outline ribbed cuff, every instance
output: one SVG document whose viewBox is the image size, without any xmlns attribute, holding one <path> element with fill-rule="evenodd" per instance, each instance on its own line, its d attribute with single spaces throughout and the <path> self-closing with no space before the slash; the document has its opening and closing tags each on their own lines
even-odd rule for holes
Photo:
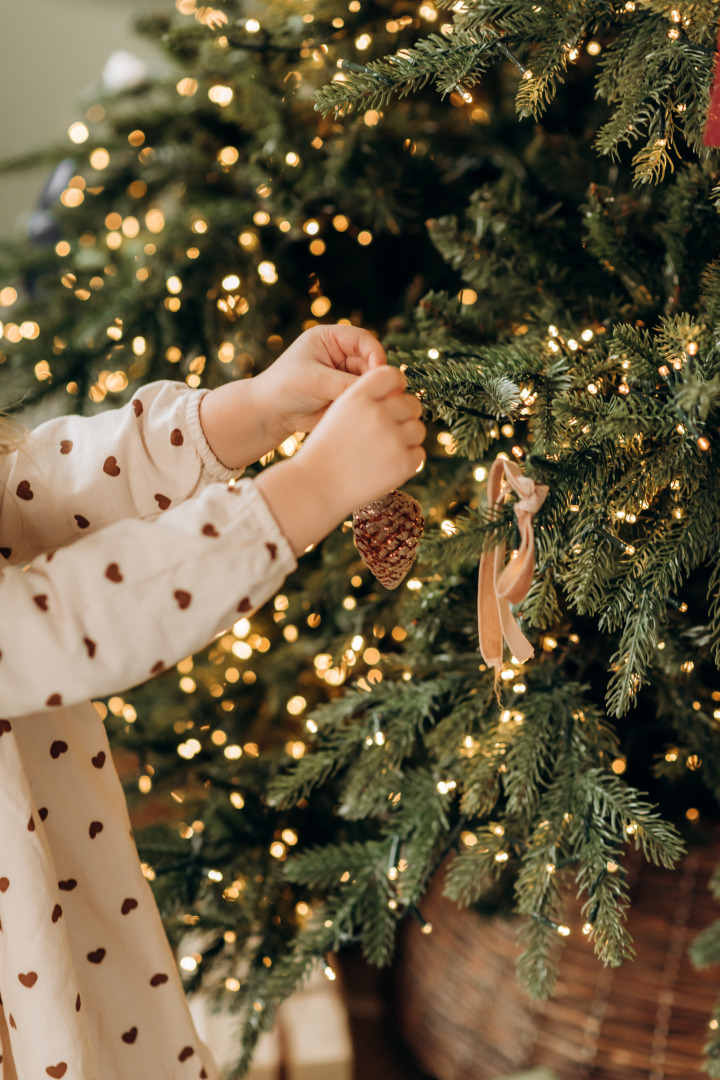
<svg viewBox="0 0 720 1080">
<path fill-rule="evenodd" d="M 238 478 L 242 475 L 243 469 L 231 469 L 222 464 L 212 450 L 206 438 L 201 424 L 199 412 L 202 399 L 211 390 L 205 389 L 195 391 L 187 395 L 186 417 L 187 429 L 205 470 L 211 479 L 222 481 L 227 481 L 234 478 Z"/>
</svg>

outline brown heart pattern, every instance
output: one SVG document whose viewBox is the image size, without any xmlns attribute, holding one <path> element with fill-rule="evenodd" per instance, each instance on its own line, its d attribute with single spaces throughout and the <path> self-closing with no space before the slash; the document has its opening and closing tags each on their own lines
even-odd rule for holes
<svg viewBox="0 0 720 1080">
<path fill-rule="evenodd" d="M 121 907 L 121 911 L 122 915 L 127 915 L 131 911 L 138 907 L 138 902 L 135 898 L 129 897 L 124 899 Z"/>
<path fill-rule="evenodd" d="M 239 613 L 247 612 L 252 608 L 252 604 L 249 597 L 244 597 L 239 603 L 237 609 Z"/>
<path fill-rule="evenodd" d="M 53 923 L 56 923 L 63 914 L 62 908 L 59 904 L 55 904 L 52 914 L 51 918 Z"/>
<path fill-rule="evenodd" d="M 143 412 L 143 407 L 142 402 L 138 399 L 133 399 L 132 403 L 136 417 L 139 417 Z"/>
<path fill-rule="evenodd" d="M 50 754 L 53 759 L 56 759 L 63 754 L 68 751 L 68 744 L 62 740 L 55 740 L 51 745 L 50 750 Z"/>
<path fill-rule="evenodd" d="M 75 1006 L 76 1012 L 79 1012 L 81 1008 L 81 998 L 79 993 L 76 998 Z"/>
<path fill-rule="evenodd" d="M 123 581 L 123 576 L 117 563 L 110 563 L 105 571 L 105 576 L 112 582 L 118 583 Z"/>
<path fill-rule="evenodd" d="M 89 638 L 85 637 L 83 641 L 87 649 L 89 658 L 93 658 L 95 654 L 96 650 L 96 643 Z"/>
<path fill-rule="evenodd" d="M 134 1043 L 137 1037 L 138 1032 L 138 1028 L 134 1025 L 132 1028 L 122 1034 L 122 1039 L 125 1043 L 130 1044 Z"/>
<path fill-rule="evenodd" d="M 47 612 L 48 608 L 48 598 L 46 594 L 39 594 L 34 596 L 33 595 L 33 600 L 36 604 L 42 611 Z"/>
<path fill-rule="evenodd" d="M 161 510 L 166 510 L 171 504 L 171 500 L 166 496 L 162 494 L 155 494 L 154 498 L 158 505 Z"/>
<path fill-rule="evenodd" d="M 27 988 L 32 988 L 37 981 L 38 977 L 37 973 L 33 971 L 30 972 L 18 974 L 18 979 L 21 984 Z"/>
<path fill-rule="evenodd" d="M 35 824 L 33 816 L 31 815 L 28 822 L 27 826 L 27 830 L 31 832 L 35 831 Z"/>
<path fill-rule="evenodd" d="M 151 977 L 150 982 L 151 987 L 157 987 L 167 982 L 168 980 L 168 975 L 164 973 L 157 973 Z"/>
<path fill-rule="evenodd" d="M 62 698 L 59 693 L 55 693 L 50 695 L 46 701 L 46 705 L 51 706 L 62 706 Z"/>
<path fill-rule="evenodd" d="M 151 674 L 156 674 L 163 671 L 165 667 L 164 661 L 157 661 L 151 669 Z"/>
<path fill-rule="evenodd" d="M 34 499 L 34 494 L 31 488 L 30 482 L 26 480 L 20 482 L 16 490 L 17 497 L 27 501 Z"/>
<path fill-rule="evenodd" d="M 0 893 L 6 892 L 9 887 L 10 883 L 9 879 L 6 877 L 0 877 Z"/>
<path fill-rule="evenodd" d="M 106 950 L 103 948 L 99 948 L 95 950 L 88 953 L 87 956 L 88 961 L 94 964 L 100 964 L 103 960 L 106 954 Z"/>
<path fill-rule="evenodd" d="M 117 459 L 113 456 L 109 456 L 105 461 L 103 465 L 103 470 L 107 475 L 115 477 L 121 474 L 121 470 L 117 463 Z"/>
<path fill-rule="evenodd" d="M 62 440 L 60 444 L 60 450 L 61 454 L 65 455 L 71 452 L 73 448 L 73 442 L 70 440 Z"/>
<path fill-rule="evenodd" d="M 89 527 L 90 523 L 84 516 L 75 513 L 74 517 L 80 529 L 85 529 Z"/>
<path fill-rule="evenodd" d="M 65 1074 L 67 1070 L 67 1065 L 65 1062 L 61 1062 L 56 1065 L 46 1067 L 46 1073 L 55 1080 L 60 1080 Z"/>
<path fill-rule="evenodd" d="M 181 1051 L 178 1056 L 178 1061 L 183 1062 L 189 1058 L 194 1054 L 194 1048 L 190 1046 L 185 1046 Z"/>
<path fill-rule="evenodd" d="M 41 821 L 45 821 L 47 817 L 49 812 L 46 807 L 42 807 L 37 811 Z"/>
<path fill-rule="evenodd" d="M 8 733 L 12 731 L 12 726 L 10 722 L 6 719 L 0 719 L 0 735 L 1 737 L 4 733 Z"/>
<path fill-rule="evenodd" d="M 192 598 L 191 594 L 184 590 L 175 590 L 174 596 L 180 608 L 184 610 L 190 605 Z"/>
<path fill-rule="evenodd" d="M 220 535 L 212 523 L 208 523 L 203 526 L 202 531 L 203 535 L 213 537 L 217 537 Z"/>
<path fill-rule="evenodd" d="M 75 889 L 77 885 L 77 880 L 72 878 L 64 880 L 60 880 L 58 883 L 58 888 L 63 891 L 71 891 Z"/>
<path fill-rule="evenodd" d="M 104 827 L 102 822 L 98 821 L 92 821 L 89 827 L 89 835 L 92 840 L 101 832 L 102 832 Z"/>
<path fill-rule="evenodd" d="M 9 559 L 12 553 L 12 549 L 4 547 L 0 548 L 0 553 L 5 559 Z"/>
<path fill-rule="evenodd" d="M 176 428 L 172 430 L 170 437 L 171 444 L 174 446 L 179 446 L 183 445 L 184 440 L 183 435 L 181 430 Z"/>
<path fill-rule="evenodd" d="M 91 762 L 94 767 L 100 770 L 104 765 L 106 758 L 105 752 L 101 750 L 98 754 L 91 758 Z"/>
<path fill-rule="evenodd" d="M 270 555 L 271 560 L 275 560 L 277 555 L 277 545 L 266 541 L 266 547 Z"/>
</svg>

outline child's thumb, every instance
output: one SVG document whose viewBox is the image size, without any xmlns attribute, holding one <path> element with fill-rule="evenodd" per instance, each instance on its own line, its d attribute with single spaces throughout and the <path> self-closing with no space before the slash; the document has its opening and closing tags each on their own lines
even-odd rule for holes
<svg viewBox="0 0 720 1080">
<path fill-rule="evenodd" d="M 336 400 L 345 391 L 349 389 L 359 381 L 360 376 L 335 369 L 331 369 L 324 375 L 323 390 L 329 400 Z"/>
</svg>

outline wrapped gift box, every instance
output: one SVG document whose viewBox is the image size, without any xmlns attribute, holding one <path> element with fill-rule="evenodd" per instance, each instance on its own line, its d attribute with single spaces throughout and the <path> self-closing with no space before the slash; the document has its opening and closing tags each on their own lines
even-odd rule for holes
<svg viewBox="0 0 720 1080">
<path fill-rule="evenodd" d="M 318 968 L 304 986 L 279 1007 L 274 1029 L 260 1037 L 246 1080 L 299 1080 L 353 1080 L 353 1053 L 348 1017 L 337 982 L 329 982 Z M 212 1013 L 203 993 L 190 998 L 190 1008 L 198 1035 L 209 1048 L 223 1077 L 238 1059 L 239 1016 L 232 1013 Z"/>
</svg>

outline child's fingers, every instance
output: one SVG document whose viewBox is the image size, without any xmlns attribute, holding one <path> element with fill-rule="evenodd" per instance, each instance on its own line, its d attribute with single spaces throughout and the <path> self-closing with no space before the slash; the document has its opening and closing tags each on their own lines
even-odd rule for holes
<svg viewBox="0 0 720 1080">
<path fill-rule="evenodd" d="M 413 395 L 407 392 L 403 393 L 392 393 L 388 398 L 386 407 L 389 417 L 398 422 L 404 422 L 412 420 L 419 420 L 422 415 L 422 405 L 418 399 Z"/>
<path fill-rule="evenodd" d="M 420 446 L 424 441 L 427 433 L 426 425 L 420 420 L 411 420 L 406 422 L 402 426 L 402 435 L 405 441 L 405 445 L 408 447 Z"/>
<path fill-rule="evenodd" d="M 356 393 L 366 393 L 369 397 L 379 401 L 396 394 L 403 394 L 407 386 L 406 376 L 396 368 L 387 365 L 383 365 L 366 373 L 356 384 Z"/>
<path fill-rule="evenodd" d="M 383 348 L 374 336 L 364 329 L 345 324 L 322 325 L 318 330 L 324 346 L 334 366 L 356 375 L 360 375 L 387 364 L 387 358 Z"/>
</svg>

